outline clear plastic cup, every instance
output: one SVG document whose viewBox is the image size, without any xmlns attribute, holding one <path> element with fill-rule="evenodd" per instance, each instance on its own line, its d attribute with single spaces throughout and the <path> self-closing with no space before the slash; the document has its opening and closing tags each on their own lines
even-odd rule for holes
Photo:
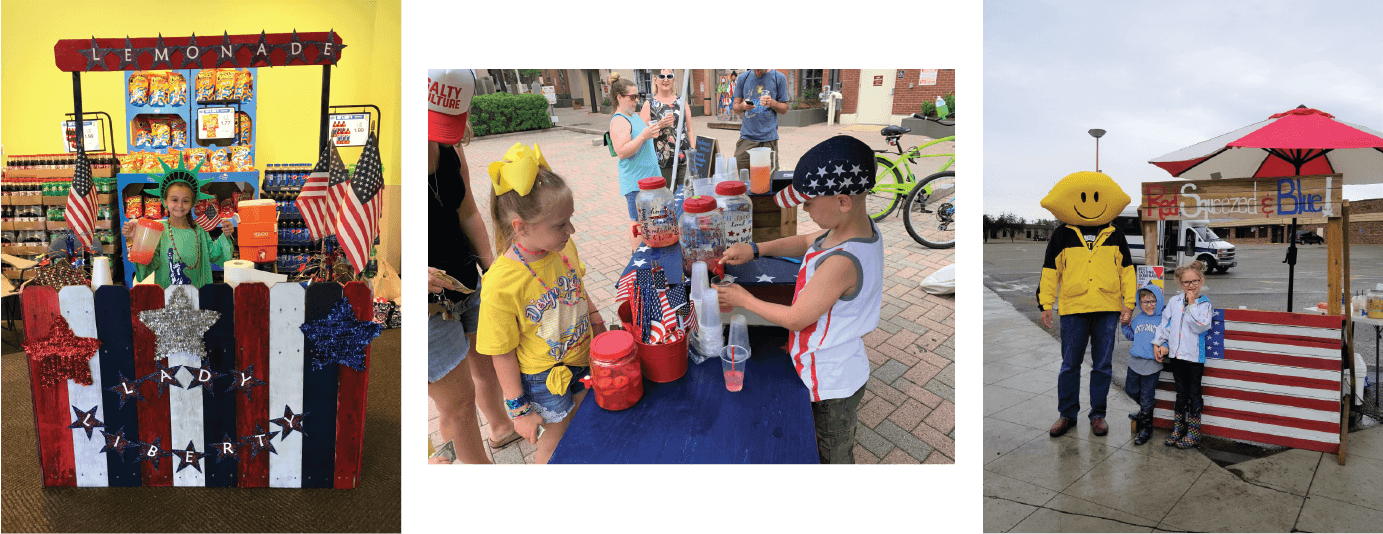
<svg viewBox="0 0 1383 534">
<path fill-rule="evenodd" d="M 741 391 L 743 386 L 747 361 L 750 355 L 750 350 L 744 346 L 730 345 L 723 348 L 721 355 L 722 365 L 727 390 L 731 392 Z"/>
<path fill-rule="evenodd" d="M 772 149 L 767 147 L 757 147 L 747 151 L 750 157 L 750 191 L 756 194 L 763 194 L 771 191 L 771 159 Z"/>
<path fill-rule="evenodd" d="M 751 346 L 747 330 L 747 318 L 742 314 L 736 314 L 731 317 L 730 323 L 728 344 L 734 346 L 747 347 Z"/>
<path fill-rule="evenodd" d="M 161 222 L 154 220 L 141 218 L 137 222 L 128 256 L 132 262 L 144 265 L 149 264 L 155 252 L 164 228 Z"/>
</svg>

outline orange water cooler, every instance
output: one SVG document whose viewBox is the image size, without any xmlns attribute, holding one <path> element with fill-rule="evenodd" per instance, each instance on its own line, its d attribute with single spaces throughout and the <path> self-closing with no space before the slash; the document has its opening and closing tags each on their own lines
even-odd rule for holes
<svg viewBox="0 0 1383 534">
<path fill-rule="evenodd" d="M 240 252 L 240 258 L 257 263 L 268 263 L 277 261 L 278 230 L 277 225 L 277 210 L 276 201 L 269 199 L 240 201 L 238 205 L 238 214 L 241 220 L 236 230 Z"/>
</svg>

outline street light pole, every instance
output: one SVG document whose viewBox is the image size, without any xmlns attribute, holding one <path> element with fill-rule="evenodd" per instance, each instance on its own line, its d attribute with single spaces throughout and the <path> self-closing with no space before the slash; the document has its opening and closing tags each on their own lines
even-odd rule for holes
<svg viewBox="0 0 1383 534">
<path fill-rule="evenodd" d="M 1099 160 L 1099 139 L 1107 132 L 1102 129 L 1092 129 L 1087 132 L 1096 139 L 1096 150 L 1095 171 L 1100 173 Z"/>
</svg>

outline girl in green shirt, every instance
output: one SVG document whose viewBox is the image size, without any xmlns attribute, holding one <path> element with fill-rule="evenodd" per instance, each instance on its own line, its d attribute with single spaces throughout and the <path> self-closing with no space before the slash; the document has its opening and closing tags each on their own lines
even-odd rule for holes
<svg viewBox="0 0 1383 534">
<path fill-rule="evenodd" d="M 135 280 L 141 280 L 153 273 L 157 284 L 164 288 L 174 284 L 190 284 L 198 288 L 212 281 L 210 264 L 215 263 L 219 265 L 234 256 L 229 238 L 234 232 L 234 227 L 229 219 L 221 220 L 223 234 L 215 239 L 193 221 L 192 207 L 198 195 L 192 184 L 197 182 L 195 171 L 178 169 L 170 170 L 162 180 L 163 203 L 169 214 L 153 258 L 148 265 L 136 264 Z M 123 226 L 122 233 L 128 238 L 132 236 L 137 222 L 131 220 Z"/>
</svg>

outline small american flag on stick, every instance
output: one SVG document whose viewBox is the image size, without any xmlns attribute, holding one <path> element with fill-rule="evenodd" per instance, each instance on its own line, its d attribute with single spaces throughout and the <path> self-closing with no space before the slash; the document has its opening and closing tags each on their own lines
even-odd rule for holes
<svg viewBox="0 0 1383 534">
<path fill-rule="evenodd" d="M 335 232 L 335 208 L 329 204 L 331 200 L 328 193 L 328 185 L 333 175 L 339 175 L 343 181 L 348 174 L 334 145 L 330 144 L 324 148 L 318 163 L 306 181 L 295 204 L 299 210 L 314 240 L 321 240 Z"/>
<path fill-rule="evenodd" d="M 76 167 L 71 187 L 67 197 L 66 204 L 65 217 L 72 235 L 76 237 L 84 247 L 91 248 L 92 244 L 95 215 L 95 202 L 94 185 L 91 168 L 83 148 L 79 144 Z"/>
<path fill-rule="evenodd" d="M 198 202 L 197 209 L 198 212 L 195 221 L 203 230 L 209 232 L 215 229 L 220 225 L 222 218 L 220 210 L 215 199 L 204 199 Z"/>
<path fill-rule="evenodd" d="M 383 196 L 381 192 L 383 184 L 381 160 L 377 138 L 371 133 L 354 173 L 348 180 L 339 180 L 336 172 L 332 171 L 329 186 L 329 194 L 333 204 L 340 207 L 337 214 L 336 231 L 343 251 L 357 274 L 363 271 L 369 260 L 370 249 L 379 233 L 379 216 L 382 206 Z"/>
</svg>

